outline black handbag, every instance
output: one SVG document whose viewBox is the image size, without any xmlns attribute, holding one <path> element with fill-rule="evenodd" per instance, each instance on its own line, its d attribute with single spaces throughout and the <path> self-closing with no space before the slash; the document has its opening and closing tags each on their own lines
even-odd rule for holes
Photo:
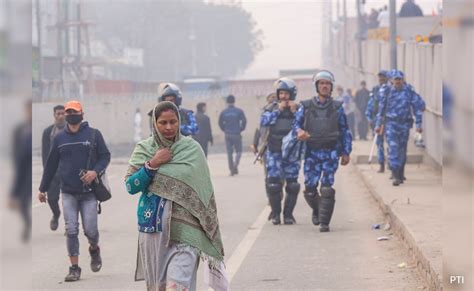
<svg viewBox="0 0 474 291">
<path fill-rule="evenodd" d="M 98 202 L 98 213 L 101 214 L 101 203 L 107 201 L 112 197 L 110 188 L 105 170 L 100 173 L 98 173 L 97 177 L 92 183 L 92 188 Z M 90 165 L 94 149 L 95 149 L 95 138 L 97 130 L 94 129 L 92 135 L 92 140 L 86 169 L 89 170 Z"/>
</svg>

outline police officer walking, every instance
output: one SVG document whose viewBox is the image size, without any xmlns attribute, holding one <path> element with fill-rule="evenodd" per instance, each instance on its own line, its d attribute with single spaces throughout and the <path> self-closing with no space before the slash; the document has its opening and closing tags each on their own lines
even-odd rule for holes
<svg viewBox="0 0 474 291">
<path fill-rule="evenodd" d="M 404 172 L 407 154 L 407 147 L 409 136 L 409 132 L 412 127 L 414 122 L 413 115 L 415 115 L 416 132 L 422 133 L 422 114 L 425 109 L 425 103 L 421 97 L 417 94 L 412 86 L 404 82 L 404 72 L 396 70 L 391 74 L 392 82 L 391 86 L 384 86 L 381 90 L 381 95 L 380 104 L 376 120 L 376 133 L 381 134 L 385 130 L 388 146 L 389 167 L 392 172 L 394 187 L 402 184 L 405 177 Z"/>
<path fill-rule="evenodd" d="M 380 96 L 379 94 L 380 88 L 388 83 L 388 72 L 382 69 L 378 74 L 378 78 L 379 84 L 373 87 L 370 96 L 366 110 L 365 115 L 370 125 L 373 134 L 375 134 L 375 121 L 379 106 L 380 102 Z M 384 141 L 384 137 L 383 133 L 381 134 L 377 134 L 376 138 L 377 152 L 378 162 L 380 166 L 378 173 L 384 173 L 385 169 L 385 162 Z"/>
<path fill-rule="evenodd" d="M 297 180 L 300 167 L 298 162 L 289 163 L 282 160 L 282 140 L 291 131 L 295 116 L 298 107 L 295 101 L 297 90 L 295 82 L 288 78 L 281 78 L 275 82 L 277 101 L 271 107 L 267 107 L 261 118 L 261 127 L 269 127 L 267 145 L 267 149 L 265 155 L 266 181 L 266 189 L 272 211 L 271 218 L 273 225 L 281 224 L 281 201 L 283 186 L 283 181 L 286 181 L 285 191 L 286 193 L 284 204 L 283 215 L 284 224 L 292 224 L 296 223 L 293 213 L 297 200 L 297 196 L 300 190 L 300 185 Z"/>
<path fill-rule="evenodd" d="M 313 80 L 317 92 L 317 96 L 301 102 L 301 106 L 296 113 L 294 127 L 298 140 L 306 141 L 307 148 L 304 165 L 305 185 L 304 198 L 313 210 L 312 217 L 313 224 L 320 225 L 320 232 L 330 232 L 329 224 L 334 210 L 336 192 L 333 187 L 335 174 L 337 170 L 340 158 L 343 166 L 349 164 L 352 147 L 352 136 L 348 126 L 347 119 L 340 101 L 335 101 L 331 96 L 335 81 L 332 72 L 324 70 L 317 73 Z M 321 181 L 320 196 L 317 188 Z"/>
<path fill-rule="evenodd" d="M 192 110 L 185 109 L 181 107 L 182 99 L 182 94 L 179 88 L 176 84 L 172 83 L 163 83 L 159 85 L 159 96 L 158 101 L 170 101 L 174 103 L 178 107 L 180 116 L 181 124 L 180 130 L 182 135 L 187 136 L 191 136 L 196 134 L 199 130 L 197 122 L 194 114 Z M 150 129 L 152 128 L 151 124 L 151 120 L 152 110 L 148 114 L 150 118 Z"/>
</svg>

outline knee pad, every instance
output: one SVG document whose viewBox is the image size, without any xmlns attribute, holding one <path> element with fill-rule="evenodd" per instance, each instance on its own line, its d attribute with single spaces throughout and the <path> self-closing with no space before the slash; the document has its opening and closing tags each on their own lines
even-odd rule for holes
<svg viewBox="0 0 474 291">
<path fill-rule="evenodd" d="M 310 198 L 314 197 L 318 195 L 318 191 L 316 186 L 312 187 L 309 187 L 307 185 L 304 191 L 304 196 L 306 197 L 310 197 Z"/>
<path fill-rule="evenodd" d="M 324 199 L 331 199 L 331 200 L 335 199 L 335 191 L 332 187 L 328 186 L 322 186 L 321 189 L 321 197 Z"/>
<path fill-rule="evenodd" d="M 297 195 L 299 193 L 300 189 L 300 184 L 296 182 L 290 182 L 288 180 L 285 188 L 285 192 L 286 190 L 287 194 L 293 195 Z"/>
<path fill-rule="evenodd" d="M 266 182 L 266 188 L 269 195 L 270 196 L 276 195 L 280 195 L 282 189 L 282 185 L 280 180 L 277 178 L 268 178 Z"/>
</svg>

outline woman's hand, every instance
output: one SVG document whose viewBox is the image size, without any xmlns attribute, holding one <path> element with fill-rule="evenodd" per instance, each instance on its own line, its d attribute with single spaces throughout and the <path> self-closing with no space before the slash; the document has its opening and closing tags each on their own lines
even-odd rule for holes
<svg viewBox="0 0 474 291">
<path fill-rule="evenodd" d="M 156 168 L 157 168 L 162 165 L 168 163 L 172 158 L 172 153 L 170 149 L 168 148 L 163 148 L 158 150 L 150 161 L 150 163 L 151 167 Z"/>
</svg>

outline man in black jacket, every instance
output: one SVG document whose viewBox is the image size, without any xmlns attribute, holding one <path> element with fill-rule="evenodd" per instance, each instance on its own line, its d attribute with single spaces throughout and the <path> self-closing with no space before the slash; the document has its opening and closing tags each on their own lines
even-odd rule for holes
<svg viewBox="0 0 474 291">
<path fill-rule="evenodd" d="M 67 243 L 67 248 L 71 266 L 64 281 L 76 281 L 80 279 L 81 269 L 78 265 L 79 257 L 79 223 L 78 218 L 80 213 L 84 232 L 90 244 L 89 251 L 91 258 L 91 268 L 93 272 L 97 272 L 101 269 L 102 261 L 100 254 L 99 241 L 97 202 L 91 183 L 99 176 L 103 174 L 110 161 L 110 153 L 99 130 L 89 127 L 88 122 L 82 122 L 83 118 L 82 105 L 77 101 L 69 101 L 65 106 L 65 117 L 67 124 L 64 130 L 60 132 L 54 137 L 44 170 L 38 196 L 40 202 L 46 202 L 47 198 L 45 193 L 50 187 L 52 181 L 57 171 L 59 174 L 63 206 L 63 213 L 66 225 Z M 91 154 L 90 164 L 87 163 Z"/>
<path fill-rule="evenodd" d="M 43 167 L 45 167 L 47 158 L 51 148 L 51 144 L 54 138 L 59 132 L 63 130 L 66 124 L 65 121 L 65 110 L 63 105 L 58 105 L 53 108 L 54 123 L 46 128 L 43 132 L 42 139 L 42 157 Z M 57 230 L 58 226 L 58 220 L 60 216 L 61 211 L 59 205 L 60 182 L 58 174 L 56 174 L 52 181 L 50 186 L 47 192 L 48 199 L 48 203 L 53 214 L 53 216 L 50 222 L 50 227 L 53 231 Z"/>
<path fill-rule="evenodd" d="M 206 103 L 201 102 L 197 104 L 197 113 L 195 116 L 197 124 L 199 130 L 193 137 L 201 146 L 204 152 L 206 157 L 208 153 L 208 143 L 213 144 L 213 139 L 211 126 L 209 117 L 205 114 L 206 110 Z"/>
</svg>

